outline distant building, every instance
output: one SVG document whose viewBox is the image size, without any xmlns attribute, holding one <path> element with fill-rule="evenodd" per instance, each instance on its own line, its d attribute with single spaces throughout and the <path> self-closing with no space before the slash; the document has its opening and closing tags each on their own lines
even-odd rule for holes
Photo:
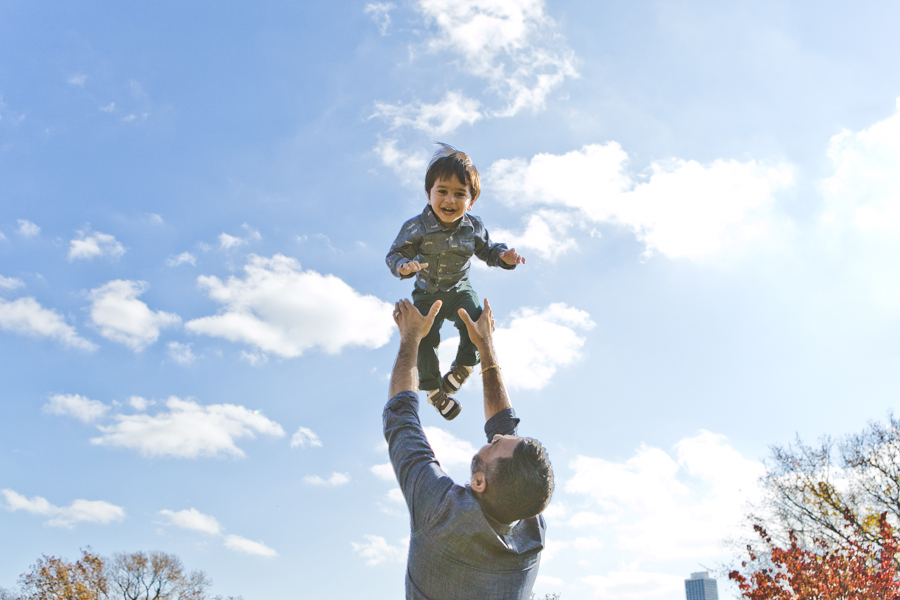
<svg viewBox="0 0 900 600">
<path fill-rule="evenodd" d="M 718 600 L 717 584 L 715 579 L 710 578 L 708 572 L 700 572 L 692 573 L 690 579 L 685 580 L 686 600 Z"/>
</svg>

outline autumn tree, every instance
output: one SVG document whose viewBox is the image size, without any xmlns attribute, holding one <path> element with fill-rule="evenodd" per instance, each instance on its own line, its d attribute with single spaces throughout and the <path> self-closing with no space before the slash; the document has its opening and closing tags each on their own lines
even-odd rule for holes
<svg viewBox="0 0 900 600">
<path fill-rule="evenodd" d="M 900 600 L 900 583 L 894 561 L 898 553 L 898 539 L 885 514 L 879 515 L 877 522 L 877 543 L 872 542 L 856 528 L 849 514 L 844 517 L 848 531 L 840 543 L 819 538 L 814 540 L 811 545 L 801 546 L 795 533 L 789 532 L 789 547 L 778 547 L 762 526 L 754 527 L 764 544 L 761 552 L 748 545 L 749 560 L 742 561 L 742 569 L 729 572 L 729 579 L 737 583 L 742 596 L 748 600 Z"/>
<path fill-rule="evenodd" d="M 826 438 L 818 445 L 806 445 L 799 439 L 792 445 L 774 447 L 762 483 L 766 498 L 750 515 L 751 523 L 763 526 L 771 537 L 783 545 L 788 545 L 791 531 L 800 545 L 814 545 L 814 540 L 847 546 L 852 540 L 865 541 L 878 545 L 882 539 L 879 524 L 881 514 L 895 529 L 900 523 L 900 420 L 890 416 L 887 424 L 870 423 L 863 432 L 837 440 Z"/>
<path fill-rule="evenodd" d="M 187 572 L 178 556 L 161 552 L 118 553 L 108 560 L 104 560 L 87 549 L 82 551 L 82 558 L 72 564 L 61 558 L 42 556 L 29 571 L 20 577 L 21 595 L 11 596 L 10 600 L 241 600 L 231 597 L 224 599 L 220 596 L 211 599 L 206 592 L 212 581 L 201 571 Z"/>
<path fill-rule="evenodd" d="M 102 559 L 87 550 L 82 550 L 82 557 L 73 564 L 63 559 L 44 555 L 33 565 L 30 571 L 22 575 L 20 579 L 22 600 L 106 600 L 108 588 Z"/>
</svg>

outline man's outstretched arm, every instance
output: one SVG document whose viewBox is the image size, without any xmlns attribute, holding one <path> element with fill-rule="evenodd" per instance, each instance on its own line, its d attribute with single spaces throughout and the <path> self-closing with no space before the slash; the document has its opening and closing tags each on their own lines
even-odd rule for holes
<svg viewBox="0 0 900 600">
<path fill-rule="evenodd" d="M 395 304 L 393 316 L 400 332 L 400 345 L 392 373 L 389 391 L 389 399 L 403 391 L 418 392 L 417 357 L 420 340 L 430 331 L 441 305 L 441 301 L 435 302 L 426 316 L 422 315 L 407 298 Z"/>
<path fill-rule="evenodd" d="M 484 404 L 485 418 L 488 422 L 492 417 L 503 410 L 511 408 L 511 404 L 504 384 L 492 341 L 492 336 L 494 328 L 494 321 L 489 301 L 485 299 L 483 312 L 477 321 L 473 321 L 464 309 L 459 309 L 459 314 L 466 326 L 470 338 L 478 350 L 481 360 L 484 397 Z"/>
</svg>

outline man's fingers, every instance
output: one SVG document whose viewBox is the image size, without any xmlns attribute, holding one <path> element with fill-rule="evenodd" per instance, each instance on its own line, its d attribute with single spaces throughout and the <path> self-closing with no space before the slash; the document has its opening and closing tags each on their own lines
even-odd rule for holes
<svg viewBox="0 0 900 600">
<path fill-rule="evenodd" d="M 461 307 L 458 311 L 459 316 L 467 327 L 474 326 L 474 323 L 466 310 Z"/>
</svg>

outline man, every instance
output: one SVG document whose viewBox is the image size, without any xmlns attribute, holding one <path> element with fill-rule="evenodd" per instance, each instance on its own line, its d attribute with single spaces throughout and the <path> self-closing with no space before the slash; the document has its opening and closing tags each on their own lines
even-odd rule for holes
<svg viewBox="0 0 900 600">
<path fill-rule="evenodd" d="M 406 600 L 528 600 L 538 573 L 540 553 L 544 545 L 546 523 L 540 514 L 548 504 L 553 490 L 553 472 L 546 452 L 538 441 L 516 435 L 518 420 L 512 410 L 492 343 L 493 315 L 487 299 L 482 314 L 475 323 L 462 308 L 459 313 L 481 357 L 484 394 L 485 430 L 489 442 L 473 456 L 470 485 L 457 486 L 438 464 L 419 422 L 416 366 L 419 342 L 429 331 L 440 308 L 440 300 L 423 316 L 408 299 L 395 304 L 394 317 L 400 331 L 400 346 L 390 382 L 390 398 L 383 412 L 384 435 L 388 443 L 391 462 L 410 512 L 411 534 L 406 581 Z"/>
</svg>

